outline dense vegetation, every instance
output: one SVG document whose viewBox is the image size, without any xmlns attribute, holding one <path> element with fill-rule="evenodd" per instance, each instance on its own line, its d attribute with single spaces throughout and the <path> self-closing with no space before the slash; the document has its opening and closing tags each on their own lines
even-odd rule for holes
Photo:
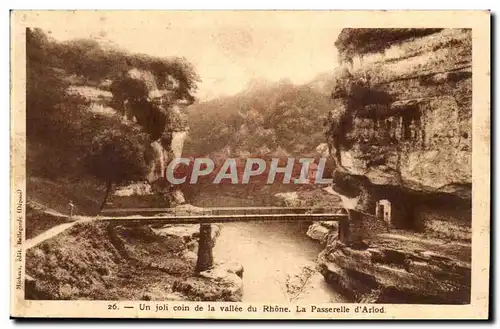
<svg viewBox="0 0 500 329">
<path fill-rule="evenodd" d="M 189 155 L 202 155 L 221 150 L 226 148 L 232 156 L 244 156 L 252 154 L 269 155 L 278 153 L 282 155 L 300 155 L 305 156 L 314 152 L 316 146 L 324 141 L 324 135 L 323 124 L 328 112 L 332 109 L 330 95 L 318 86 L 330 82 L 327 75 L 315 83 L 297 86 L 288 81 L 282 81 L 278 83 L 255 83 L 250 85 L 248 89 L 234 96 L 221 98 L 193 105 L 189 115 L 190 136 L 184 151 Z"/>
<path fill-rule="evenodd" d="M 89 103 L 88 99 L 68 92 L 68 87 L 79 83 L 98 86 L 106 85 L 106 81 L 116 82 L 125 81 L 124 72 L 132 68 L 146 69 L 153 73 L 160 86 L 166 88 L 166 84 L 176 84 L 170 88 L 169 98 L 192 103 L 197 79 L 196 74 L 190 65 L 181 59 L 163 59 L 142 55 L 136 55 L 113 49 L 105 49 L 94 40 L 74 40 L 61 43 L 51 39 L 40 29 L 27 29 L 26 34 L 27 68 L 27 107 L 28 171 L 30 175 L 52 179 L 78 179 L 91 175 L 109 186 L 113 183 L 122 183 L 139 179 L 145 176 L 147 166 L 150 142 L 159 138 L 172 123 L 167 121 L 165 104 L 147 104 L 145 89 L 132 100 L 149 105 L 140 107 L 143 112 L 134 112 L 137 123 L 122 120 L 121 115 L 103 115 L 88 110 Z M 130 86 L 126 84 L 124 88 L 117 88 L 123 93 L 132 95 Z"/>
<path fill-rule="evenodd" d="M 43 59 L 44 63 L 51 67 L 63 69 L 66 75 L 75 79 L 74 83 L 89 85 L 98 85 L 106 79 L 114 79 L 126 70 L 134 68 L 152 71 L 161 86 L 174 82 L 179 85 L 176 89 L 178 98 L 184 98 L 193 101 L 199 78 L 192 65 L 183 58 L 163 58 L 142 54 L 132 54 L 123 50 L 103 46 L 98 41 L 90 39 L 76 39 L 63 42 L 56 42 L 48 38 L 41 29 L 27 29 L 27 41 L 32 47 L 32 53 L 39 60 Z M 32 42 L 35 41 L 39 44 L 35 46 Z"/>
</svg>

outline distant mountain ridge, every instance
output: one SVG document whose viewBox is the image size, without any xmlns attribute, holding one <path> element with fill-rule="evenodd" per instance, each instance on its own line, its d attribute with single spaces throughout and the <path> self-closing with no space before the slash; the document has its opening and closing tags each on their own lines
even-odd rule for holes
<svg viewBox="0 0 500 329">
<path fill-rule="evenodd" d="M 330 98 L 333 82 L 333 74 L 326 72 L 319 75 L 306 84 L 298 85 L 293 84 L 289 79 L 283 79 L 277 82 L 271 82 L 260 79 L 253 80 L 248 83 L 246 89 L 233 96 L 222 97 L 195 104 L 190 108 L 188 117 L 190 132 L 185 150 L 186 154 L 193 155 L 207 154 L 228 148 L 232 156 L 245 156 L 253 154 L 270 155 L 279 150 L 289 155 L 304 156 L 315 153 L 315 147 L 324 141 L 323 124 L 329 111 L 333 109 Z"/>
</svg>

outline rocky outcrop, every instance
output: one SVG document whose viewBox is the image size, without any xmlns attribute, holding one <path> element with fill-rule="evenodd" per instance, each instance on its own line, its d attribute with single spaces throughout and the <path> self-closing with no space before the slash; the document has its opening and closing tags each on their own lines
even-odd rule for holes
<svg viewBox="0 0 500 329">
<path fill-rule="evenodd" d="M 382 303 L 435 303 L 466 304 L 470 302 L 470 295 L 471 273 L 470 258 L 471 252 L 470 245 L 459 243 L 443 243 L 443 241 L 427 239 L 423 237 L 406 234 L 383 234 L 366 241 L 365 245 L 355 247 L 345 245 L 337 240 L 332 243 L 319 255 L 320 270 L 328 282 L 340 288 L 353 300 L 359 302 Z"/>
<path fill-rule="evenodd" d="M 322 244 L 326 243 L 328 238 L 333 239 L 337 238 L 338 232 L 338 222 L 334 221 L 322 221 L 320 222 L 315 222 L 309 226 L 306 234 L 312 239 L 317 240 Z"/>
<path fill-rule="evenodd" d="M 132 196 L 137 196 L 148 195 L 152 194 L 152 189 L 150 184 L 149 183 L 141 182 L 136 182 L 138 183 L 133 183 L 126 186 L 122 186 L 117 188 L 114 192 L 113 195 L 121 197 Z"/>
<path fill-rule="evenodd" d="M 462 199 L 467 203 L 471 196 L 472 96 L 471 31 L 466 29 L 438 29 L 410 32 L 406 29 L 390 29 L 386 31 L 372 31 L 368 29 L 345 29 L 336 43 L 344 57 L 333 96 L 338 108 L 330 115 L 329 148 L 335 163 L 334 178 L 336 182 L 333 187 L 338 193 L 351 198 L 360 196 L 359 209 L 375 213 L 375 201 L 383 199 L 390 189 L 395 198 L 390 201 L 393 207 L 433 195 L 446 195 Z M 374 39 L 372 47 L 365 43 L 361 46 L 358 41 L 371 33 L 395 41 L 382 47 Z M 419 213 L 416 208 L 421 202 L 392 215 L 412 219 Z M 377 50 L 374 54 L 365 49 Z"/>
<path fill-rule="evenodd" d="M 151 140 L 150 147 L 150 167 L 146 179 L 153 187 L 155 193 L 164 195 L 168 202 L 174 205 L 182 204 L 186 201 L 182 192 L 175 186 L 169 186 L 166 181 L 165 174 L 168 163 L 171 159 L 182 156 L 182 148 L 188 132 L 187 121 L 182 108 L 189 104 L 185 99 L 179 99 L 174 86 L 168 75 L 166 79 L 148 70 L 133 68 L 112 83 L 111 89 L 113 93 L 113 99 L 112 103 L 116 110 L 123 114 L 124 120 L 134 121 L 141 125 L 150 136 Z"/>
<path fill-rule="evenodd" d="M 236 263 L 219 263 L 209 270 L 201 272 L 199 275 L 204 278 L 208 279 L 214 283 L 214 285 L 219 286 L 226 288 L 229 295 L 230 296 L 229 301 L 237 302 L 242 300 L 243 286 L 243 268 L 240 264 Z"/>
<path fill-rule="evenodd" d="M 326 279 L 345 288 L 355 299 L 379 302 L 468 303 L 470 290 L 470 258 L 462 256 L 470 254 L 471 221 L 472 95 L 472 37 L 470 29 L 344 29 L 336 43 L 341 59 L 335 87 L 332 94 L 336 107 L 329 116 L 328 147 L 333 168 L 333 192 L 339 194 L 346 208 L 360 211 L 359 220 L 350 220 L 351 237 L 341 243 L 336 239 L 328 239 L 327 247 L 319 259 Z"/>
</svg>

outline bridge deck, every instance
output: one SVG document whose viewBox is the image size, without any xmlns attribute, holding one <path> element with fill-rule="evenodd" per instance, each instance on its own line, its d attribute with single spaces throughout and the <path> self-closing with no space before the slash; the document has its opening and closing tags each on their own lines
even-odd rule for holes
<svg viewBox="0 0 500 329">
<path fill-rule="evenodd" d="M 198 215 L 185 215 L 177 216 L 173 215 L 167 216 L 163 215 L 159 216 L 99 216 L 96 220 L 101 221 L 114 222 L 118 225 L 131 224 L 184 224 L 217 223 L 238 222 L 261 221 L 337 221 L 348 217 L 348 214 L 328 213 L 322 214 L 255 214 L 221 215 L 208 215 L 204 214 Z"/>
<path fill-rule="evenodd" d="M 265 207 L 211 207 L 201 208 L 196 212 L 200 214 L 202 213 L 214 215 L 235 214 L 281 214 L 285 213 L 299 214 L 303 214 L 307 212 L 320 213 L 346 213 L 340 208 L 323 208 L 301 207 L 271 207 L 267 206 Z M 190 209 L 174 208 L 109 208 L 101 210 L 101 215 L 109 216 L 142 215 L 161 214 L 159 213 L 175 215 L 173 214 L 185 215 Z"/>
</svg>

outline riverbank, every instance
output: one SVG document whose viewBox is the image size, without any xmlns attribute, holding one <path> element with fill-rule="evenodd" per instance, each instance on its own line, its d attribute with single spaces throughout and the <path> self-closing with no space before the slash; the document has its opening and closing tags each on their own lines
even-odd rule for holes
<svg viewBox="0 0 500 329">
<path fill-rule="evenodd" d="M 26 299 L 52 299 L 125 300 L 173 300 L 196 301 L 240 301 L 242 285 L 238 266 L 228 264 L 222 265 L 211 271 L 195 275 L 197 240 L 199 230 L 197 225 L 188 225 L 155 229 L 148 226 L 132 227 L 111 226 L 103 223 L 88 222 L 80 223 L 28 250 L 26 256 L 26 273 L 29 277 L 26 293 Z M 217 233 L 212 238 L 216 239 Z"/>
<path fill-rule="evenodd" d="M 339 288 L 341 292 L 355 302 L 409 304 L 470 304 L 471 270 L 471 243 L 429 238 L 420 233 L 414 233 L 400 230 L 389 233 L 374 235 L 365 239 L 362 243 L 347 245 L 335 239 L 328 242 L 326 247 L 319 256 L 319 264 L 322 274 L 329 283 Z"/>
</svg>

